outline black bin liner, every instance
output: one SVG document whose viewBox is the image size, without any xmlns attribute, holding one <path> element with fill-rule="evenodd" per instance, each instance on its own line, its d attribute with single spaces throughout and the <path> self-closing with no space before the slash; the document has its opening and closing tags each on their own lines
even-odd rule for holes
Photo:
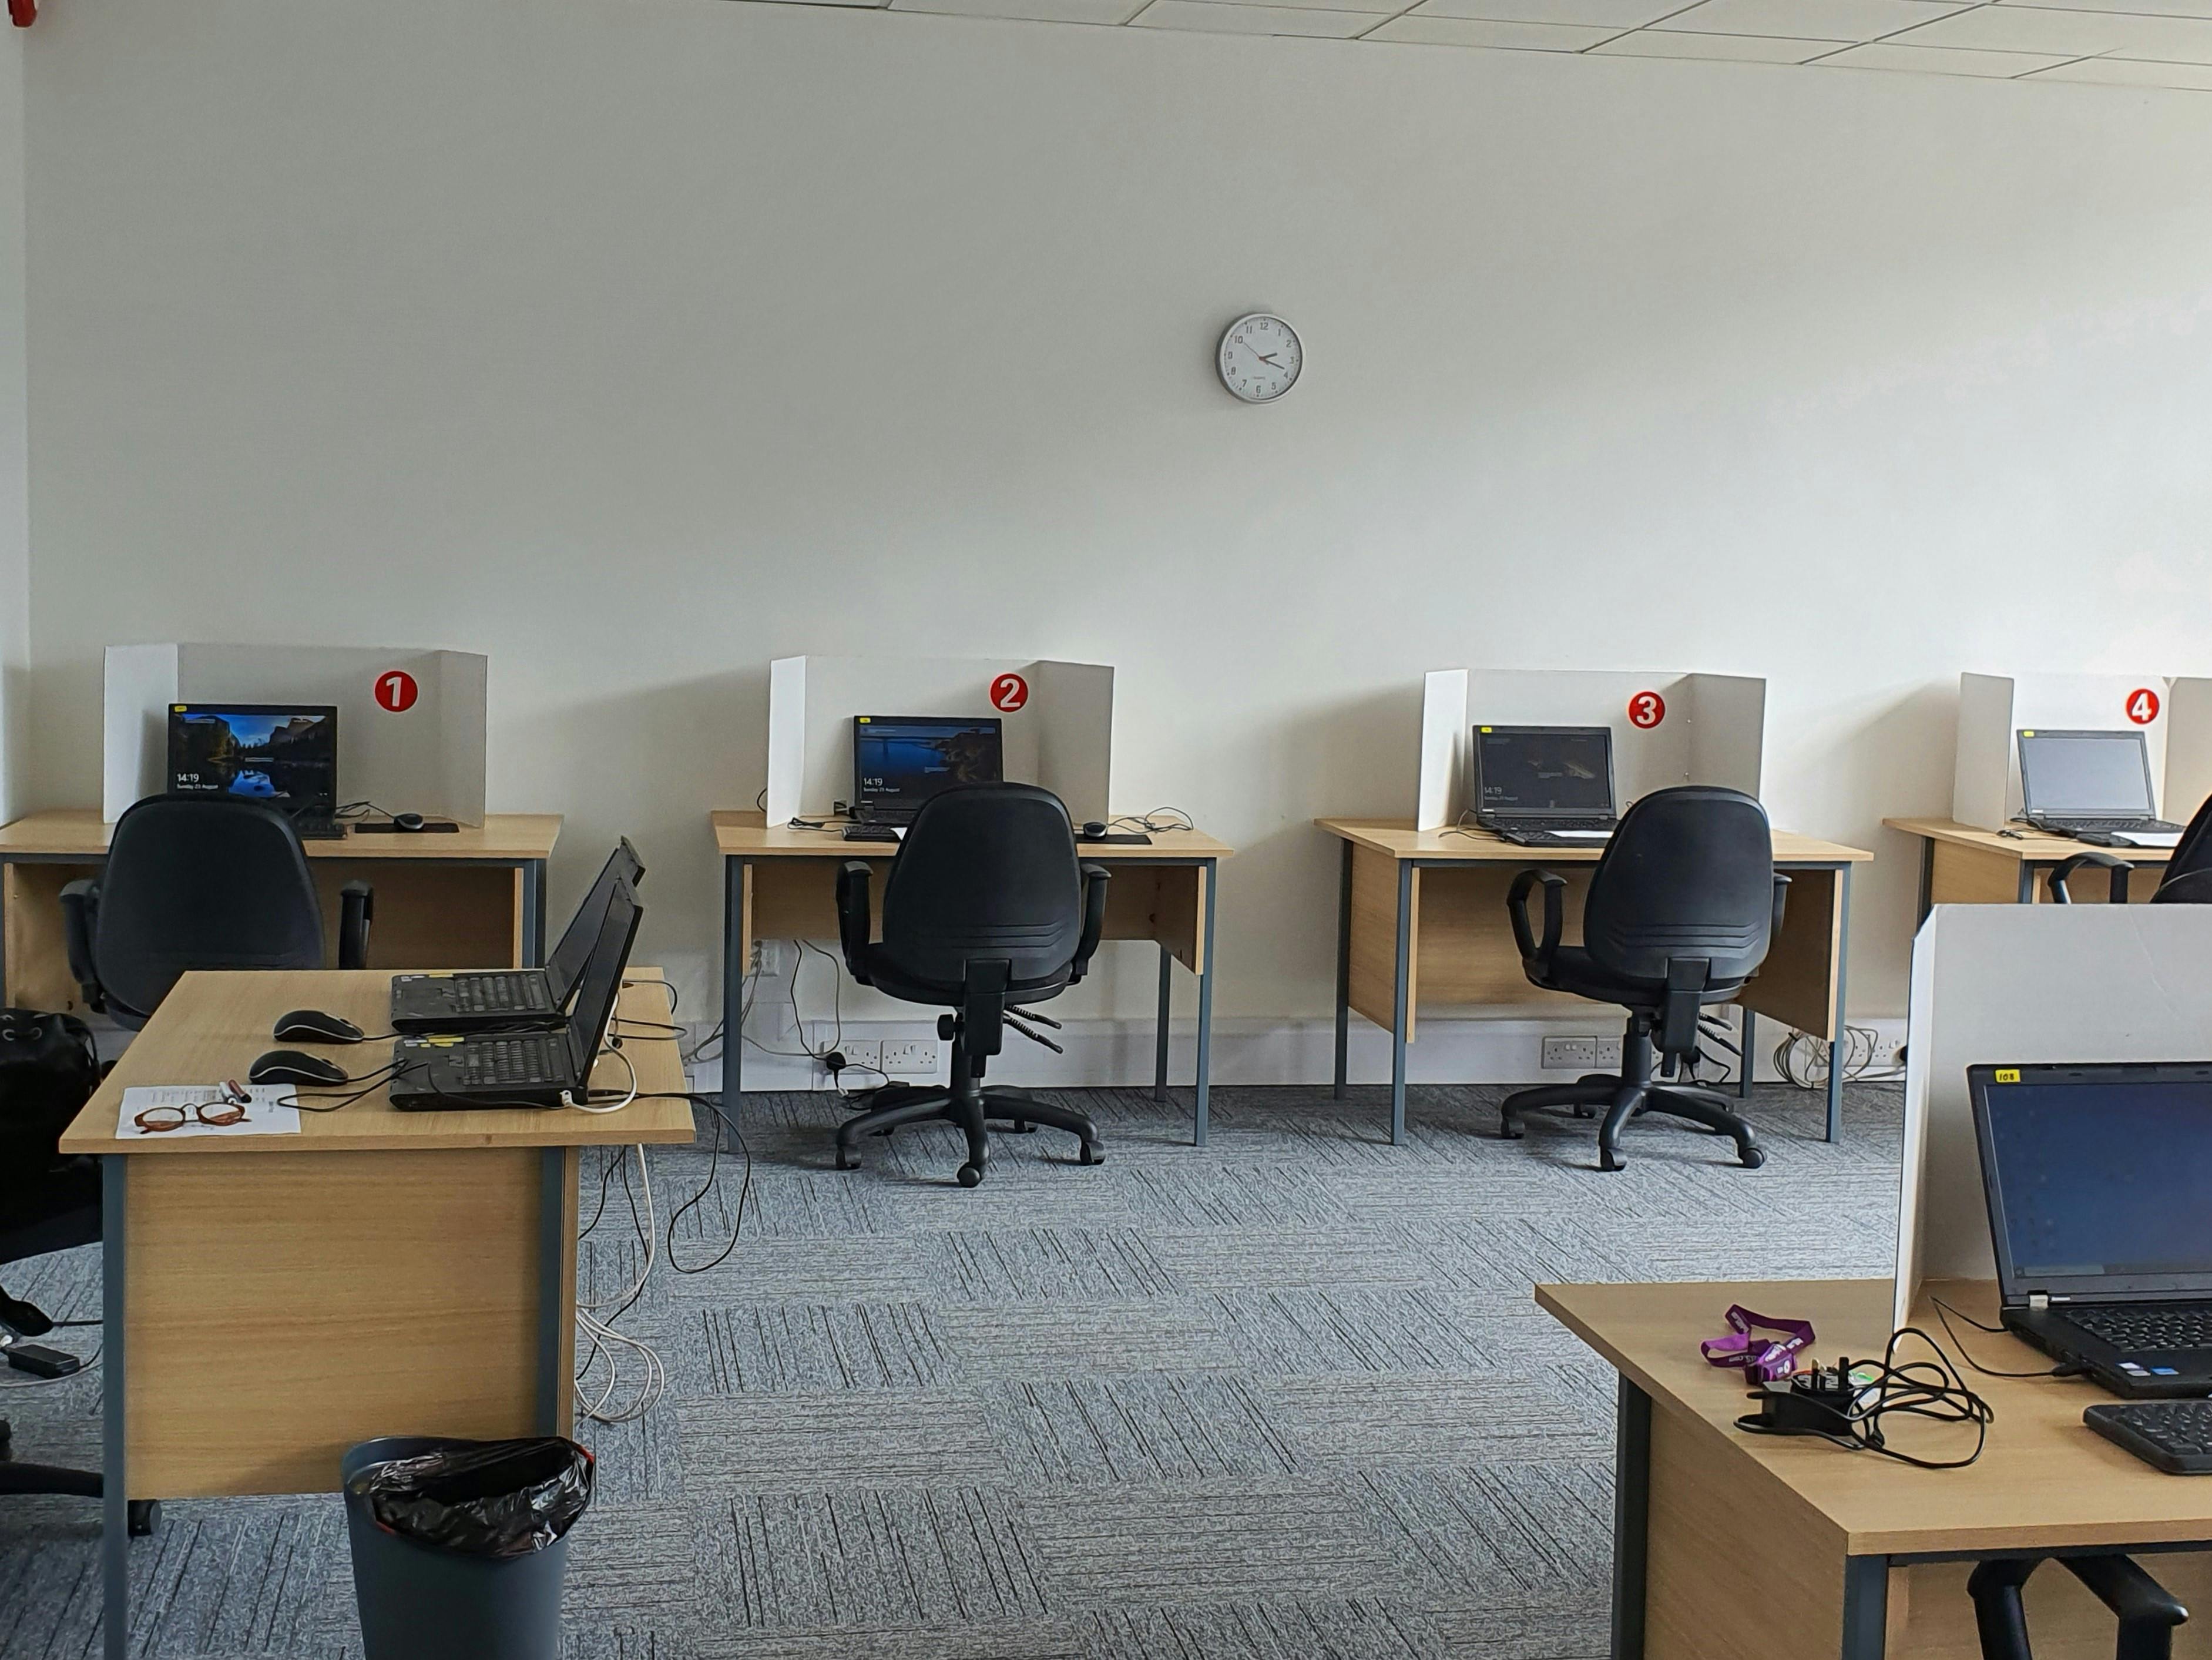
<svg viewBox="0 0 2212 1660">
<path fill-rule="evenodd" d="M 348 1492 L 366 1503 L 377 1523 L 395 1535 L 459 1555 L 495 1560 L 530 1556 L 560 1541 L 591 1503 L 595 1462 L 587 1449 L 557 1436 L 480 1443 L 455 1443 L 422 1454 L 373 1463 L 356 1472 L 347 1482 Z"/>
</svg>

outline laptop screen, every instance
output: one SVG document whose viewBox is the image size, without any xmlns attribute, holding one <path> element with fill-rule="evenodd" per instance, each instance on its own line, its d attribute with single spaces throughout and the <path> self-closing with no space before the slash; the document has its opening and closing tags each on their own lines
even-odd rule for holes
<svg viewBox="0 0 2212 1660">
<path fill-rule="evenodd" d="M 592 885 L 550 958 L 544 973 L 555 1005 L 562 1005 L 580 981 L 619 880 L 634 889 L 641 883 L 645 870 L 632 845 L 624 836 Z"/>
<path fill-rule="evenodd" d="M 2212 1063 L 1970 1067 L 1969 1078 L 2001 1285 L 2008 1302 L 2036 1291 L 2077 1298 L 2137 1292 L 2212 1291 Z"/>
<path fill-rule="evenodd" d="M 1473 738 L 1479 814 L 1610 817 L 1614 813 L 1610 730 L 1606 727 L 1477 726 Z"/>
<path fill-rule="evenodd" d="M 951 718 L 859 715 L 854 721 L 854 792 L 852 804 L 856 816 L 897 821 L 911 818 L 925 802 L 946 788 L 967 784 L 994 784 L 1002 781 L 1002 727 L 996 717 Z"/>
<path fill-rule="evenodd" d="M 2021 731 L 2017 735 L 2025 812 L 2033 814 L 2105 817 L 2153 817 L 2153 798 L 2147 745 L 2142 733 L 2130 731 Z"/>
<path fill-rule="evenodd" d="M 620 998 L 622 981 L 642 915 L 628 882 L 617 879 L 592 951 L 586 964 L 568 1024 L 568 1038 L 580 1079 L 588 1084 L 592 1066 L 605 1042 Z"/>
<path fill-rule="evenodd" d="M 286 811 L 330 813 L 337 806 L 337 708 L 332 706 L 185 703 L 170 706 L 167 727 L 168 787 L 173 794 L 224 794 L 266 802 Z"/>
</svg>

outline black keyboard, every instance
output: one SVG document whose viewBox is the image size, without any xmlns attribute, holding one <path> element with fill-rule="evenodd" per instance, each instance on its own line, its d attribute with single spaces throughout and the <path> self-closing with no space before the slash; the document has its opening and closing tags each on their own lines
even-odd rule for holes
<svg viewBox="0 0 2212 1660">
<path fill-rule="evenodd" d="M 558 1085 L 568 1084 L 567 1069 L 555 1052 L 552 1043 L 543 1036 L 471 1040 L 453 1050 L 453 1059 L 465 1083 L 471 1088 L 489 1088 Z"/>
<path fill-rule="evenodd" d="M 2212 1401 L 2185 1400 L 2100 1404 L 2086 1408 L 2082 1418 L 2087 1426 L 2143 1461 L 2166 1473 L 2179 1475 L 2212 1475 Z"/>
<path fill-rule="evenodd" d="M 2037 826 L 2063 835 L 2087 831 L 2115 834 L 2135 832 L 2154 833 L 2179 833 L 2185 827 L 2166 820 L 2118 818 L 2045 819 L 2033 821 Z"/>
<path fill-rule="evenodd" d="M 543 979 L 536 975 L 495 974 L 482 976 L 461 975 L 437 982 L 444 1006 L 453 1012 L 472 1014 L 547 1013 L 553 1012 Z"/>
<path fill-rule="evenodd" d="M 1588 819 L 1565 819 L 1550 821 L 1521 819 L 1487 826 L 1502 839 L 1516 845 L 1536 847 L 1600 846 L 1600 838 L 1592 835 L 1562 836 L 1561 831 L 1601 832 L 1609 836 L 1616 825 L 1608 822 L 1593 822 Z"/>
<path fill-rule="evenodd" d="M 331 817 L 301 814 L 292 817 L 292 823 L 297 835 L 303 840 L 343 839 L 347 833 L 344 825 Z"/>
<path fill-rule="evenodd" d="M 2073 1324 L 2126 1353 L 2142 1353 L 2212 1348 L 2212 1303 L 2184 1302 L 2069 1306 L 2055 1310 Z"/>
<path fill-rule="evenodd" d="M 849 842 L 896 842 L 902 839 L 902 828 L 890 825 L 866 823 L 847 824 L 842 832 L 842 838 Z"/>
</svg>

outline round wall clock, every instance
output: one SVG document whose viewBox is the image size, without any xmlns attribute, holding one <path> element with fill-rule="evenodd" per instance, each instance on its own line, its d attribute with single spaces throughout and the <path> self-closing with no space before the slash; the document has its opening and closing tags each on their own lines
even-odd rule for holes
<svg viewBox="0 0 2212 1660">
<path fill-rule="evenodd" d="M 1261 404 L 1278 400 L 1297 383 L 1303 368 L 1303 345 L 1296 331 L 1281 318 L 1267 313 L 1250 313 L 1237 319 L 1228 327 L 1220 342 L 1218 362 L 1223 383 L 1234 395 L 1249 403 Z"/>
</svg>

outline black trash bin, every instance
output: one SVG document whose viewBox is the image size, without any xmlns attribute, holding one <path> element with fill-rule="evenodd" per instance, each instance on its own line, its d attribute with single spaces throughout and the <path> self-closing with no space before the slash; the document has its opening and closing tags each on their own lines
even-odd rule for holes
<svg viewBox="0 0 2212 1660">
<path fill-rule="evenodd" d="M 568 1529 L 590 1501 L 592 1455 L 562 1438 L 496 1443 L 418 1437 L 381 1438 L 356 1445 L 342 1460 L 341 1474 L 366 1660 L 557 1660 Z"/>
</svg>

